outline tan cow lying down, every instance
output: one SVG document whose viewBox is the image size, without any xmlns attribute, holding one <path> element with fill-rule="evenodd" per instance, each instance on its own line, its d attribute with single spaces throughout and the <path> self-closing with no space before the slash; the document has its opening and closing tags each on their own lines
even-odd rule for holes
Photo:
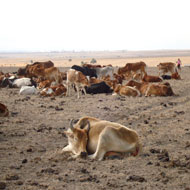
<svg viewBox="0 0 190 190">
<path fill-rule="evenodd" d="M 74 126 L 72 121 L 69 128 L 65 133 L 68 138 L 68 145 L 62 149 L 62 153 L 69 152 L 73 153 L 75 158 L 79 156 L 86 156 L 88 153 L 91 159 L 95 159 L 102 160 L 106 154 L 110 152 L 125 153 L 130 153 L 134 156 L 138 155 L 141 149 L 141 144 L 139 140 L 138 134 L 133 130 L 126 127 L 120 124 L 86 116 L 79 119 L 79 120 Z"/>
<path fill-rule="evenodd" d="M 173 91 L 169 83 L 168 82 L 164 83 L 160 83 L 156 84 L 144 82 L 141 83 L 133 80 L 131 80 L 125 85 L 130 86 L 134 86 L 132 87 L 136 86 L 136 87 L 140 92 L 142 95 L 149 96 L 153 95 L 154 96 L 169 96 L 176 95 L 173 92 Z"/>
<path fill-rule="evenodd" d="M 149 85 L 145 94 L 145 96 L 153 96 L 151 95 L 156 96 L 171 96 L 176 95 L 173 92 L 173 91 L 169 83 L 167 82 L 165 83 L 155 84 L 151 84 Z"/>
<path fill-rule="evenodd" d="M 164 81 L 160 78 L 162 77 L 157 76 L 147 75 L 147 73 L 145 73 L 142 79 L 143 82 L 161 82 Z"/>
<path fill-rule="evenodd" d="M 172 75 L 175 71 L 176 66 L 175 63 L 169 62 L 165 62 L 167 63 L 161 63 L 158 65 L 157 66 L 157 67 L 159 71 L 159 76 L 162 74 L 166 74 L 167 72 L 171 72 Z"/>
<path fill-rule="evenodd" d="M 9 114 L 9 110 L 8 109 L 4 104 L 0 103 L 0 117 L 7 117 Z"/>
<path fill-rule="evenodd" d="M 120 84 L 116 85 L 116 87 L 114 88 L 114 92 L 117 94 L 118 94 L 122 96 L 122 95 L 125 96 L 132 96 L 134 97 L 139 96 L 141 95 L 139 91 L 136 87 L 126 86 L 124 86 Z"/>
<path fill-rule="evenodd" d="M 70 95 L 70 88 L 72 84 L 74 84 L 76 88 L 78 96 L 78 98 L 80 98 L 79 93 L 80 88 L 79 90 L 80 86 L 81 87 L 85 94 L 86 96 L 86 91 L 84 87 L 89 85 L 89 84 L 88 80 L 86 76 L 82 74 L 82 72 L 74 70 L 75 69 L 69 69 L 67 72 L 67 82 L 66 80 L 67 86 L 67 91 L 66 96 Z"/>
</svg>

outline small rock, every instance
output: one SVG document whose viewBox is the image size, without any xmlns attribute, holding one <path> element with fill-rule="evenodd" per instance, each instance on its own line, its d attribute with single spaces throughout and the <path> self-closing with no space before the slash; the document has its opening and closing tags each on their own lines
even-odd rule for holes
<svg viewBox="0 0 190 190">
<path fill-rule="evenodd" d="M 126 180 L 129 181 L 135 181 L 142 182 L 146 182 L 146 179 L 143 177 L 134 175 L 132 176 L 128 176 L 130 177 Z"/>
<path fill-rule="evenodd" d="M 23 164 L 28 162 L 28 160 L 27 159 L 23 159 L 22 162 Z"/>
<path fill-rule="evenodd" d="M 6 180 L 18 180 L 19 178 L 20 177 L 16 174 L 7 174 L 5 177 Z"/>
<path fill-rule="evenodd" d="M 0 182 L 0 189 L 5 189 L 6 187 L 6 183 L 4 182 Z"/>
</svg>

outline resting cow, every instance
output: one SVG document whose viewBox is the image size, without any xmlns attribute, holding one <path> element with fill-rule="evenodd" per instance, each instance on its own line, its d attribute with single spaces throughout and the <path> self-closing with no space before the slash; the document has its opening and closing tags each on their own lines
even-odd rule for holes
<svg viewBox="0 0 190 190">
<path fill-rule="evenodd" d="M 22 86 L 19 92 L 20 95 L 28 95 L 37 94 L 38 93 L 37 89 L 33 86 Z"/>
<path fill-rule="evenodd" d="M 21 79 L 17 79 L 13 81 L 12 86 L 18 88 L 19 88 L 23 86 L 35 86 L 36 88 L 37 85 L 35 81 L 34 81 L 30 78 L 19 78 Z"/>
<path fill-rule="evenodd" d="M 149 84 L 149 85 L 146 91 L 145 96 L 153 96 L 151 95 L 156 96 L 171 96 L 175 95 L 169 83 L 161 83 L 159 84 Z"/>
<path fill-rule="evenodd" d="M 163 80 L 168 80 L 172 79 L 181 80 L 181 78 L 179 74 L 177 73 L 179 72 L 177 72 L 173 73 L 170 77 L 170 75 L 163 75 L 161 76 Z"/>
<path fill-rule="evenodd" d="M 162 82 L 162 79 L 158 76 L 147 75 L 147 73 L 145 73 L 142 79 L 143 82 Z"/>
<path fill-rule="evenodd" d="M 33 76 L 35 77 L 30 71 L 31 68 L 35 66 L 35 67 L 38 66 L 44 68 L 49 68 L 54 66 L 54 63 L 51 61 L 47 61 L 43 62 L 34 62 L 33 64 L 29 64 L 24 68 L 19 68 L 17 73 L 18 75 L 18 76 L 33 77 Z"/>
<path fill-rule="evenodd" d="M 142 146 L 141 145 L 138 135 L 134 130 L 130 129 L 123 125 L 116 123 L 91 117 L 86 116 L 79 119 L 79 120 L 74 126 L 71 120 L 70 126 L 65 133 L 68 138 L 68 145 L 62 149 L 62 153 L 67 152 L 71 152 L 75 155 L 72 157 L 85 156 L 90 153 L 89 158 L 101 160 L 105 157 L 106 153 L 112 152 L 123 153 L 130 153 L 134 156 L 139 154 Z"/>
<path fill-rule="evenodd" d="M 117 94 L 118 94 L 122 96 L 132 96 L 134 97 L 139 96 L 141 95 L 139 91 L 136 87 L 126 86 L 124 86 L 120 84 L 116 85 L 116 87 L 114 88 L 114 92 Z"/>
<path fill-rule="evenodd" d="M 85 88 L 87 94 L 92 94 L 107 93 L 111 93 L 114 91 L 112 90 L 111 90 L 110 86 L 108 86 L 104 81 L 99 83 L 93 84 L 90 86 L 88 87 L 87 85 Z"/>
<path fill-rule="evenodd" d="M 125 85 L 128 86 L 135 87 L 139 90 L 142 95 L 146 95 L 145 94 L 149 85 L 149 83 L 145 82 L 139 82 L 132 80 L 131 80 Z"/>
</svg>

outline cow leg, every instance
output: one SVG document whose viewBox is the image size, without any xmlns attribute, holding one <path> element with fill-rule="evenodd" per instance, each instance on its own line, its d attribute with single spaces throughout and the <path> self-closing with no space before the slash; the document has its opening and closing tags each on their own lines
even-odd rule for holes
<svg viewBox="0 0 190 190">
<path fill-rule="evenodd" d="M 68 145 L 62 149 L 61 153 L 68 152 L 72 152 L 72 147 L 69 145 Z"/>
<path fill-rule="evenodd" d="M 86 90 L 84 86 L 82 86 L 82 89 L 85 95 L 86 95 Z"/>
<path fill-rule="evenodd" d="M 75 85 L 77 92 L 77 98 L 79 99 L 80 98 L 79 93 L 79 86 L 80 85 L 76 84 Z"/>
<path fill-rule="evenodd" d="M 67 84 L 66 87 L 67 85 L 67 89 L 66 96 L 68 96 L 69 95 L 70 97 L 70 84 L 68 82 Z"/>
</svg>

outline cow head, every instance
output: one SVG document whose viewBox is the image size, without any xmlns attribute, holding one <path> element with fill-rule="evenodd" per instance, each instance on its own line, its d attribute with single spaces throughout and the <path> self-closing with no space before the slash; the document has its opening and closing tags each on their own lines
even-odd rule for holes
<svg viewBox="0 0 190 190">
<path fill-rule="evenodd" d="M 119 84 L 115 86 L 114 91 L 115 93 L 119 93 L 119 92 L 121 88 L 121 84 Z"/>
<path fill-rule="evenodd" d="M 88 123 L 88 127 L 83 129 L 76 127 L 75 128 L 73 124 L 74 120 L 71 120 L 70 125 L 68 130 L 64 132 L 68 138 L 69 144 L 70 144 L 72 148 L 72 152 L 77 155 L 80 155 L 81 157 L 85 157 L 87 156 L 87 152 L 86 148 L 88 140 L 88 133 L 90 126 L 89 121 Z"/>
</svg>

